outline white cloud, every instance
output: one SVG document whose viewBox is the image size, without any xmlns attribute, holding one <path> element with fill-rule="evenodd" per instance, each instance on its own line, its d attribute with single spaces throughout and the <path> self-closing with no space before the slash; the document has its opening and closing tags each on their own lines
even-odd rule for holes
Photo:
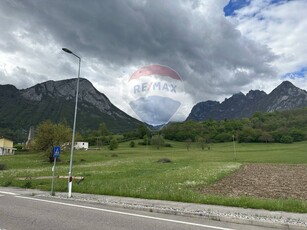
<svg viewBox="0 0 307 230">
<path fill-rule="evenodd" d="M 279 57 L 271 64 L 277 69 L 279 76 L 283 76 L 284 74 L 300 70 L 302 68 L 307 66 L 307 61 L 306 57 L 307 49 L 306 43 L 307 37 L 307 19 L 306 17 L 307 1 L 297 0 L 282 2 L 278 4 L 271 4 L 266 0 L 253 0 L 250 5 L 241 9 L 236 11 L 236 15 L 231 20 L 236 21 L 237 27 L 242 33 L 246 37 L 259 43 L 267 46 Z"/>
</svg>

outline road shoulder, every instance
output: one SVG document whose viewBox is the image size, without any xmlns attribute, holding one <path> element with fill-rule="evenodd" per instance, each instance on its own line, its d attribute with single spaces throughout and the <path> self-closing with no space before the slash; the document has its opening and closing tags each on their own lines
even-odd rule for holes
<svg viewBox="0 0 307 230">
<path fill-rule="evenodd" d="M 212 205 L 196 204 L 170 201 L 152 200 L 133 198 L 100 195 L 73 193 L 73 198 L 68 198 L 66 193 L 57 192 L 55 196 L 51 196 L 50 192 L 28 189 L 0 187 L 0 191 L 26 196 L 51 198 L 63 200 L 70 200 L 81 201 L 87 203 L 91 203 L 100 204 L 106 206 L 118 207 L 122 208 L 139 210 L 151 212 L 185 216 L 194 217 L 205 218 L 213 220 L 242 224 L 250 224 L 258 226 L 280 229 L 307 229 L 307 214 L 294 213 L 269 211 L 265 210 L 247 209 L 242 208 L 218 206 Z"/>
</svg>

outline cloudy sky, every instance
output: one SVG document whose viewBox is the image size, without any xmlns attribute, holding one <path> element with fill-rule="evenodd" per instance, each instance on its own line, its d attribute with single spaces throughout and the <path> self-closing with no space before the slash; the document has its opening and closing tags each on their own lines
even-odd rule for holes
<svg viewBox="0 0 307 230">
<path fill-rule="evenodd" d="M 268 93 L 284 80 L 289 80 L 300 88 L 307 89 L 307 16 L 307 0 L 221 0 L 51 0 L 0 0 L 0 84 L 12 84 L 21 89 L 49 80 L 59 80 L 77 77 L 78 59 L 62 51 L 62 47 L 66 47 L 82 57 L 81 76 L 90 80 L 97 89 L 106 95 L 116 106 L 134 116 L 133 112 L 130 108 L 126 90 L 127 81 L 132 73 L 143 66 L 154 64 L 159 64 L 171 67 L 181 76 L 186 94 L 181 98 L 182 106 L 174 119 L 184 119 L 188 114 L 195 103 L 207 100 L 222 100 L 240 91 L 246 93 L 252 89 L 261 89 Z"/>
</svg>

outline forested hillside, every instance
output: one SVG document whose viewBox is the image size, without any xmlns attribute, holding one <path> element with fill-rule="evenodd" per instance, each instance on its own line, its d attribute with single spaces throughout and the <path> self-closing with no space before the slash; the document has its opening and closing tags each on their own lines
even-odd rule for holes
<svg viewBox="0 0 307 230">
<path fill-rule="evenodd" d="M 28 131 L 31 126 L 37 127 L 42 122 L 48 120 L 57 123 L 66 123 L 72 127 L 75 104 L 75 97 L 76 79 L 68 79 L 59 81 L 50 81 L 44 82 L 23 90 L 18 90 L 14 85 L 0 85 L 0 134 L 17 142 L 22 142 L 26 141 Z M 117 133 L 121 133 L 135 130 L 141 122 L 125 113 L 112 104 L 110 100 L 103 94 L 98 91 L 87 79 L 80 78 L 77 123 L 76 130 L 82 134 L 88 133 L 98 128 L 100 123 L 104 123 L 110 131 Z"/>
<path fill-rule="evenodd" d="M 273 112 L 269 113 L 263 112 L 257 112 L 250 118 L 227 120 L 227 119 L 219 121 L 210 120 L 202 122 L 190 121 L 179 123 L 174 123 L 169 125 L 162 130 L 163 134 L 166 139 L 181 141 L 189 141 L 187 140 L 205 142 L 221 142 L 232 141 L 234 139 L 240 142 L 271 142 L 290 143 L 307 139 L 307 108 L 300 109 L 278 112 Z"/>
</svg>

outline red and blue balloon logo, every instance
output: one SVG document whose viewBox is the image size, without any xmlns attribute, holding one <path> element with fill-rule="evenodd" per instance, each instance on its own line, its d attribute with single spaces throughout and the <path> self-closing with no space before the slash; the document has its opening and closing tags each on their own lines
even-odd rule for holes
<svg viewBox="0 0 307 230">
<path fill-rule="evenodd" d="M 132 99 L 129 104 L 132 109 L 141 120 L 146 123 L 155 126 L 160 126 L 168 123 L 181 105 L 180 96 L 183 91 L 183 86 L 182 81 L 178 73 L 172 69 L 166 66 L 156 64 L 140 68 L 131 75 L 128 83 L 130 95 Z"/>
</svg>

